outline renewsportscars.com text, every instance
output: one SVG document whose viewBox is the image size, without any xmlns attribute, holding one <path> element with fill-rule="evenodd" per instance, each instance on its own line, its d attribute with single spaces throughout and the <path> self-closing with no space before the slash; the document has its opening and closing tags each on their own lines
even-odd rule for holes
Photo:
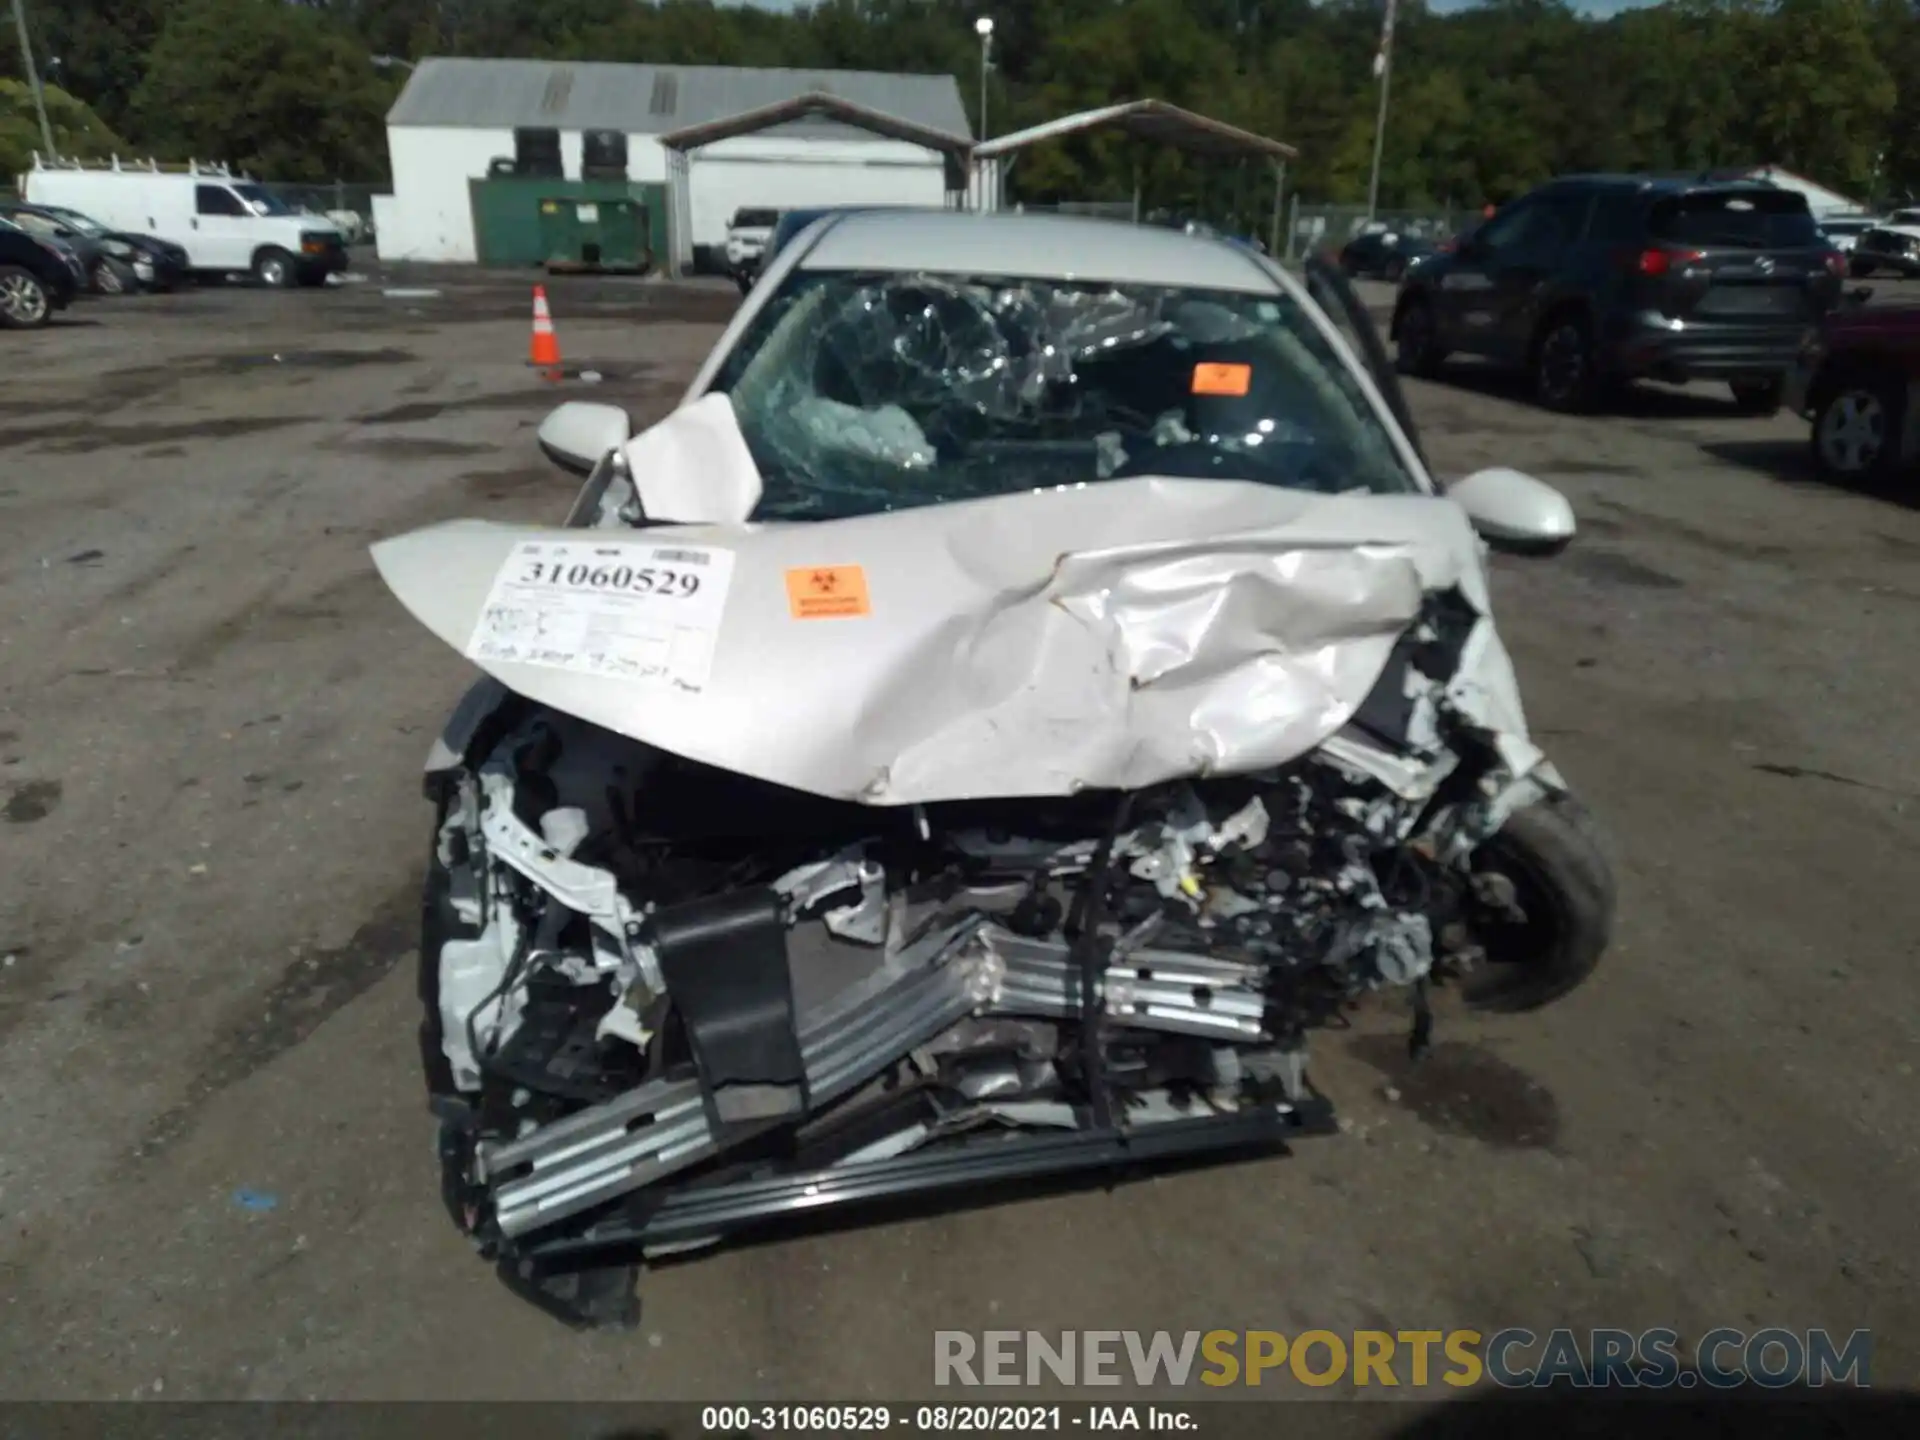
<svg viewBox="0 0 1920 1440">
<path fill-rule="evenodd" d="M 1543 1333 L 1512 1327 L 1488 1333 L 1473 1330 L 1243 1331 L 935 1331 L 934 1378 L 937 1386 L 1091 1386 L 1324 1387 L 1342 1383 L 1377 1388 L 1438 1384 L 1458 1388 L 1488 1383 L 1505 1388 L 1731 1388 L 1841 1385 L 1869 1387 L 1872 1332 L 1858 1329 L 1842 1337 L 1821 1329 L 1710 1329 L 1689 1348 L 1672 1329 L 1556 1329 Z"/>
</svg>

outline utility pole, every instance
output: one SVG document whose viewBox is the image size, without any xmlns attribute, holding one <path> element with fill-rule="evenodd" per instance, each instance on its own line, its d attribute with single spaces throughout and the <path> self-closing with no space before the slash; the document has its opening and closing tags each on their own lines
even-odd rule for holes
<svg viewBox="0 0 1920 1440">
<path fill-rule="evenodd" d="M 14 17 L 27 81 L 35 103 L 43 142 L 50 161 L 58 158 L 32 51 L 29 42 L 24 10 L 24 0 L 13 0 Z"/>
<path fill-rule="evenodd" d="M 1392 47 L 1396 0 L 1387 0 L 1380 49 L 1376 56 L 1374 68 L 1380 83 L 1380 93 L 1370 179 L 1367 218 L 1368 223 L 1375 221 L 1385 128 L 1387 122 L 1392 58 Z"/>
</svg>

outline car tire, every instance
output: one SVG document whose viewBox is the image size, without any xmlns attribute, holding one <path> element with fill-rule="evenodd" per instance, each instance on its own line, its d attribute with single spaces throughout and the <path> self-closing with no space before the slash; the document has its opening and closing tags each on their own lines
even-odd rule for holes
<svg viewBox="0 0 1920 1440">
<path fill-rule="evenodd" d="M 54 306 L 51 298 L 43 282 L 29 270 L 15 266 L 0 266 L 0 328 L 25 329 L 44 327 L 49 324 Z"/>
<path fill-rule="evenodd" d="M 270 288 L 283 289 L 292 286 L 297 280 L 297 263 L 290 253 L 278 247 L 269 246 L 261 249 L 254 257 L 252 268 L 253 278 L 262 285 Z"/>
<path fill-rule="evenodd" d="M 128 293 L 138 286 L 129 283 L 119 267 L 110 259 L 103 258 L 96 262 L 89 278 L 92 290 L 97 294 L 117 296 Z"/>
<path fill-rule="evenodd" d="M 1773 415 L 1780 409 L 1784 390 L 1784 381 L 1778 378 L 1761 381 L 1733 381 L 1730 386 L 1736 407 L 1742 414 L 1760 417 Z"/>
<path fill-rule="evenodd" d="M 1397 367 L 1404 373 L 1423 378 L 1432 378 L 1438 374 L 1446 357 L 1439 335 L 1437 317 L 1430 302 L 1424 298 L 1416 297 L 1408 301 L 1401 309 L 1393 327 L 1396 345 Z"/>
<path fill-rule="evenodd" d="M 1475 853 L 1472 863 L 1477 874 L 1496 873 L 1510 880 L 1525 923 L 1503 920 L 1479 931 L 1488 958 L 1463 978 L 1459 992 L 1467 1008 L 1486 1012 L 1509 1013 L 1534 1010 L 1565 996 L 1593 974 L 1610 941 L 1618 888 L 1602 833 L 1591 813 L 1570 794 L 1560 793 L 1517 810 Z"/>
<path fill-rule="evenodd" d="M 1405 275 L 1406 263 L 1404 259 L 1396 257 L 1389 260 L 1384 267 L 1383 278 L 1388 283 L 1398 284 Z"/>
<path fill-rule="evenodd" d="M 1875 271 L 1874 263 L 1861 259 L 1850 260 L 1848 268 L 1851 278 L 1862 279 L 1870 277 Z"/>
<path fill-rule="evenodd" d="M 1598 371 L 1590 327 L 1582 316 L 1569 312 L 1549 316 L 1541 326 L 1531 347 L 1530 364 L 1534 394 L 1543 407 L 1563 413 L 1583 413 L 1595 410 L 1605 389 Z"/>
<path fill-rule="evenodd" d="M 1821 388 L 1809 433 L 1814 467 L 1825 480 L 1842 484 L 1890 480 L 1901 468 L 1900 439 L 1904 425 L 1906 396 L 1904 383 L 1898 378 L 1843 374 Z"/>
</svg>

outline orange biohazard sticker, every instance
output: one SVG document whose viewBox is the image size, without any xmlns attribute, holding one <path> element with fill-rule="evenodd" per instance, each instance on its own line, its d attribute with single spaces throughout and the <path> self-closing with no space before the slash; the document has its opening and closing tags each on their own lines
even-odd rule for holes
<svg viewBox="0 0 1920 1440">
<path fill-rule="evenodd" d="M 857 564 L 788 569 L 785 573 L 791 616 L 796 619 L 865 617 L 870 613 L 869 595 L 863 568 Z"/>
<path fill-rule="evenodd" d="M 1197 395 L 1244 396 L 1250 391 L 1251 365 L 1239 363 L 1200 363 L 1195 365 L 1190 392 Z"/>
</svg>

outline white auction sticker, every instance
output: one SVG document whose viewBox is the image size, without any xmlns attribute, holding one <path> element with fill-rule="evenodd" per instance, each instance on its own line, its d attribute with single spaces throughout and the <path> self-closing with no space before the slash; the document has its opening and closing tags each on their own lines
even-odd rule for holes
<svg viewBox="0 0 1920 1440">
<path fill-rule="evenodd" d="M 734 552 L 702 546 L 577 540 L 542 540 L 517 543 L 498 572 L 465 653 L 477 661 L 530 664 L 699 691 L 707 683 L 733 566 Z"/>
</svg>

